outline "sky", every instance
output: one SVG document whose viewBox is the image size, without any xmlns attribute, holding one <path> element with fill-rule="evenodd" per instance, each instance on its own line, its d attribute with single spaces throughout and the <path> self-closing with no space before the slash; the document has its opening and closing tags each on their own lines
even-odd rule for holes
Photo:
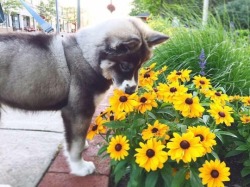
<svg viewBox="0 0 250 187">
<path fill-rule="evenodd" d="M 97 22 L 101 21 L 102 19 L 106 19 L 110 17 L 128 16 L 129 13 L 131 8 L 131 4 L 132 0 L 112 0 L 112 4 L 115 6 L 116 10 L 111 14 L 109 10 L 107 9 L 107 5 L 110 4 L 111 0 L 82 0 L 80 1 L 81 5 L 82 14 L 82 19 L 85 19 L 85 23 L 86 22 L 91 24 Z M 58 0 L 58 4 L 65 6 L 77 6 L 77 0 Z M 87 19 L 86 17 L 87 14 Z M 85 14 L 85 18 L 84 17 Z"/>
</svg>

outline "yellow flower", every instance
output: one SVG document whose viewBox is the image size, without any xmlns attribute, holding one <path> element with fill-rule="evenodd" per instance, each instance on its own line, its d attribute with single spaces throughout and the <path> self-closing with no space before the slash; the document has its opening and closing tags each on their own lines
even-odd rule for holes
<svg viewBox="0 0 250 187">
<path fill-rule="evenodd" d="M 228 167 L 225 166 L 227 165 L 223 162 L 220 162 L 220 161 L 216 159 L 215 161 L 205 161 L 201 168 L 199 168 L 200 173 L 199 176 L 202 180 L 202 184 L 205 185 L 207 185 L 209 187 L 224 187 L 223 181 L 230 181 L 229 177 L 230 175 L 230 168 Z"/>
<path fill-rule="evenodd" d="M 126 117 L 126 112 L 117 111 L 117 109 L 115 113 L 109 106 L 102 114 L 103 117 L 104 115 L 108 122 L 109 121 L 120 121 L 125 119 Z"/>
<path fill-rule="evenodd" d="M 227 94 L 224 94 L 220 91 L 212 90 L 209 92 L 209 96 L 213 102 L 214 101 L 216 103 L 222 103 L 220 104 L 225 105 L 227 100 L 228 102 L 229 100 L 229 98 Z"/>
<path fill-rule="evenodd" d="M 231 126 L 231 123 L 235 121 L 234 120 L 231 115 L 232 112 L 233 114 L 233 109 L 231 107 L 227 106 L 223 106 L 219 104 L 213 103 L 211 104 L 210 105 L 210 110 L 208 110 L 208 111 L 215 120 L 215 122 L 217 125 L 223 123 L 227 124 L 225 125 L 227 126 Z"/>
<path fill-rule="evenodd" d="M 199 102 L 199 98 L 197 96 L 193 97 L 192 94 L 191 94 L 185 93 L 187 94 L 183 94 L 177 95 L 174 99 L 174 103 L 173 101 L 174 107 L 175 109 L 181 111 L 181 114 L 185 117 L 193 118 L 197 117 L 201 117 L 205 109 L 201 105 Z"/>
<path fill-rule="evenodd" d="M 145 93 L 138 97 L 139 102 L 137 103 L 139 103 L 136 107 L 136 108 L 139 112 L 144 113 L 147 111 L 153 110 L 152 109 L 153 107 L 157 107 L 158 105 L 156 101 L 156 95 L 153 91 L 152 93 Z"/>
<path fill-rule="evenodd" d="M 87 136 L 86 138 L 90 140 L 92 140 L 94 136 L 101 133 L 105 133 L 106 132 L 106 128 L 103 125 L 103 123 L 108 122 L 105 120 L 100 116 L 99 116 L 95 119 L 95 123 L 91 124 L 88 131 Z"/>
<path fill-rule="evenodd" d="M 172 71 L 167 77 L 167 80 L 170 82 L 177 82 L 175 81 L 181 80 L 182 82 L 186 82 L 190 80 L 190 76 L 191 70 L 183 70 L 177 71 L 176 70 Z"/>
<path fill-rule="evenodd" d="M 139 166 L 143 168 L 148 172 L 151 170 L 154 171 L 158 168 L 162 169 L 163 167 L 163 165 L 167 160 L 168 159 L 167 152 L 163 151 L 163 150 L 165 147 L 161 142 L 156 140 L 158 139 L 152 138 L 148 140 L 147 141 L 145 144 L 141 142 L 139 144 L 141 148 L 137 148 L 136 151 L 137 152 L 135 155 L 136 159 L 135 161 Z"/>
<path fill-rule="evenodd" d="M 111 140 L 108 147 L 107 148 L 107 153 L 110 153 L 110 158 L 114 159 L 115 160 L 121 160 L 128 156 L 128 151 L 130 148 L 128 141 L 126 137 L 127 136 L 118 135 L 116 136 L 111 138 Z"/>
<path fill-rule="evenodd" d="M 155 138 L 162 138 L 164 140 L 168 140 L 170 138 L 168 134 L 167 134 L 169 130 L 169 127 L 167 125 L 159 123 L 159 122 L 160 121 L 156 120 L 153 125 L 148 124 L 148 126 L 146 130 L 145 128 L 142 132 L 142 136 L 143 140 L 147 140 L 154 137 Z"/>
<path fill-rule="evenodd" d="M 164 100 L 162 101 L 167 102 L 172 103 L 174 98 L 176 95 L 186 93 L 188 90 L 189 89 L 182 85 L 181 84 L 180 86 L 178 82 L 174 82 L 169 84 L 158 83 L 160 84 L 157 86 L 157 94 L 160 100 Z"/>
<path fill-rule="evenodd" d="M 154 84 L 157 79 L 158 81 L 158 78 L 159 72 L 157 72 L 150 70 L 146 70 L 144 69 L 140 71 L 139 76 L 139 86 L 146 87 L 152 87 Z"/>
<path fill-rule="evenodd" d="M 193 133 L 191 132 L 186 132 L 188 133 L 183 133 L 181 137 L 178 133 L 173 133 L 174 138 L 170 139 L 170 142 L 167 143 L 167 148 L 169 149 L 168 154 L 172 158 L 170 159 L 175 160 L 176 160 L 178 164 L 181 159 L 184 163 L 188 163 L 192 161 L 190 160 L 196 161 L 197 157 L 199 157 L 203 156 L 204 150 L 203 146 L 200 143 L 200 139 L 199 137 L 195 137 Z"/>
<path fill-rule="evenodd" d="M 216 143 L 215 138 L 216 138 L 215 134 L 211 132 L 209 128 L 204 126 L 199 126 L 195 127 L 188 127 L 187 132 L 191 132 L 193 133 L 195 137 L 199 137 L 200 138 L 200 142 L 205 149 L 205 150 L 204 154 L 209 153 L 213 152 L 212 151 L 212 146 L 216 145 Z"/>
<path fill-rule="evenodd" d="M 249 123 L 250 125 L 250 116 L 244 115 L 240 118 L 243 124 L 248 124 Z"/>
<path fill-rule="evenodd" d="M 211 86 L 210 79 L 208 79 L 205 77 L 198 75 L 199 76 L 194 76 L 194 78 L 193 82 L 195 85 L 197 89 L 205 89 L 213 87 Z"/>
<path fill-rule="evenodd" d="M 235 95 L 233 96 L 229 96 L 229 101 L 231 102 L 236 101 L 240 101 L 241 100 L 241 96 L 239 95 Z"/>
<path fill-rule="evenodd" d="M 125 93 L 121 90 L 114 90 L 114 95 L 110 98 L 109 103 L 110 101 L 111 109 L 114 111 L 122 112 L 124 111 L 128 113 L 134 110 L 134 107 L 138 105 L 137 99 L 138 95 L 137 97 L 136 93 L 129 95 Z"/>
<path fill-rule="evenodd" d="M 243 98 L 242 96 L 242 101 L 245 106 L 250 106 L 250 96 L 244 96 Z"/>
</svg>

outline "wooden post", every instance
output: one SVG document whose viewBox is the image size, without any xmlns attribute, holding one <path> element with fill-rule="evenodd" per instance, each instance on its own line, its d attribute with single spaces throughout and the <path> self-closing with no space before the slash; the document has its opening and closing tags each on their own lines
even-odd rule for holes
<svg viewBox="0 0 250 187">
<path fill-rule="evenodd" d="M 208 17 L 208 15 L 209 1 L 210 0 L 204 0 L 203 5 L 203 11 L 202 24 L 204 27 L 207 23 Z"/>
</svg>

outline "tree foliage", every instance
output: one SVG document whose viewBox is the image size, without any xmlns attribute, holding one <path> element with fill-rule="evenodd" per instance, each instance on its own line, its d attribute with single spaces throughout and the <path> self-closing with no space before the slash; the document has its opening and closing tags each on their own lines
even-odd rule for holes
<svg viewBox="0 0 250 187">
<path fill-rule="evenodd" d="M 225 22 L 229 20 L 232 22 L 234 22 L 234 24 L 242 28 L 246 28 L 246 29 L 250 27 L 250 5 L 249 0 L 235 0 L 231 2 L 230 2 L 225 5 L 218 6 L 216 9 L 217 12 L 222 20 Z"/>
<path fill-rule="evenodd" d="M 174 16 L 185 22 L 189 19 L 189 22 L 193 19 L 202 18 L 203 0 L 134 0 L 132 4 L 134 7 L 129 15 L 138 15 L 139 13 L 146 12 L 150 13 L 153 16 L 161 16 L 172 20 Z M 249 0 L 226 0 L 222 1 L 214 0 L 209 0 L 209 6 L 210 12 L 215 15 L 216 14 L 221 15 L 219 16 L 225 15 L 225 11 L 226 9 L 228 14 L 227 18 L 231 20 L 236 20 L 242 26 L 246 28 L 249 24 L 250 15 Z"/>
<path fill-rule="evenodd" d="M 6 14 L 17 13 L 22 7 L 22 6 L 19 0 L 0 0 L 1 6 L 2 4 L 3 12 Z"/>
<path fill-rule="evenodd" d="M 55 5 L 55 1 L 53 0 L 49 0 L 48 3 L 44 3 L 43 1 L 40 1 L 40 4 L 37 6 L 39 14 L 47 21 L 51 21 L 54 16 L 55 18 L 56 14 Z"/>
</svg>

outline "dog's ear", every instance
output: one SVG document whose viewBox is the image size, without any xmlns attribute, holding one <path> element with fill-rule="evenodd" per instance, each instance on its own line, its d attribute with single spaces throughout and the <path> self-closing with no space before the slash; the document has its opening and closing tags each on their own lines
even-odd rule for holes
<svg viewBox="0 0 250 187">
<path fill-rule="evenodd" d="M 141 43 L 140 39 L 136 36 L 132 36 L 125 40 L 114 40 L 109 42 L 109 44 L 106 49 L 106 52 L 110 53 L 108 54 L 119 55 L 127 54 L 131 53 L 136 50 L 140 47 Z"/>
<path fill-rule="evenodd" d="M 147 41 L 149 47 L 151 47 L 155 45 L 159 44 L 169 39 L 169 37 L 159 32 L 153 31 L 149 33 L 148 33 L 146 37 L 146 41 Z"/>
</svg>

